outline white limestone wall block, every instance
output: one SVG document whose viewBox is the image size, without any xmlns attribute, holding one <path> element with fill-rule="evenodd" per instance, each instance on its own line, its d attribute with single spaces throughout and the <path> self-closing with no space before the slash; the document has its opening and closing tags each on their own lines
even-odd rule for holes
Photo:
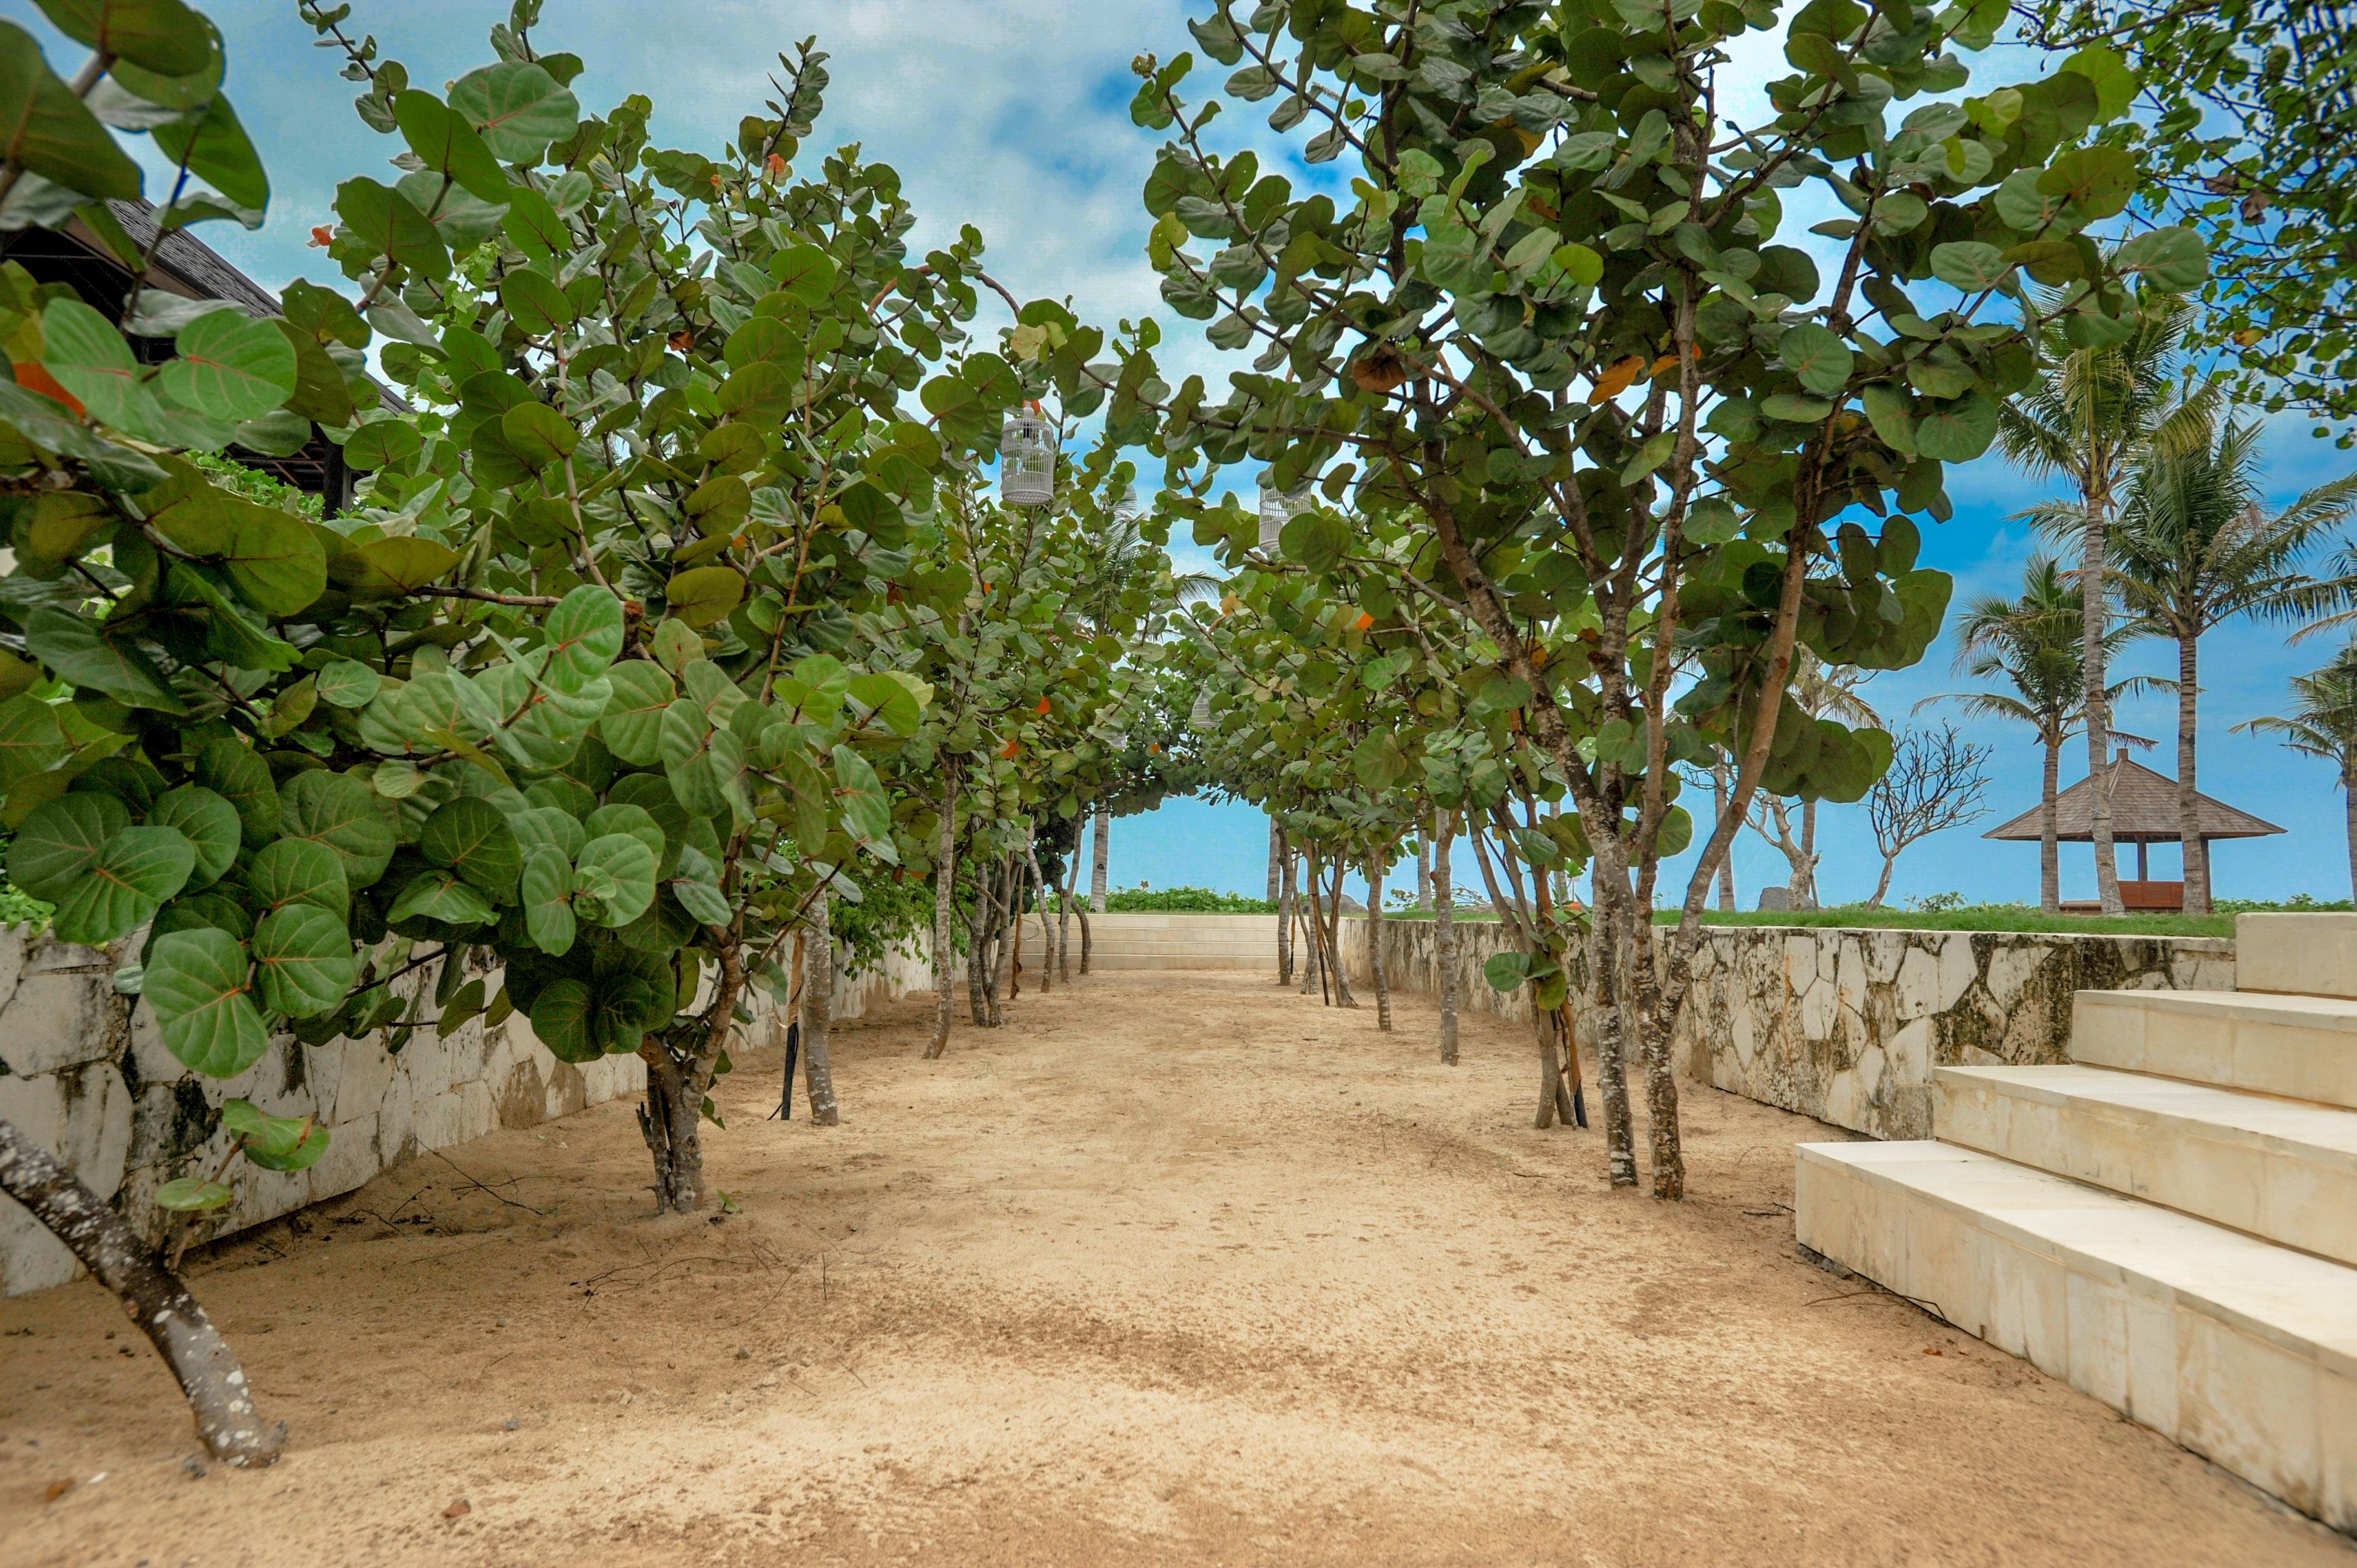
<svg viewBox="0 0 2357 1568">
<path fill-rule="evenodd" d="M 2320 913 L 2317 914 L 2254 914 L 2239 916 L 2236 922 L 2237 965 L 2234 987 L 2244 990 L 2357 998 L 2357 913 Z"/>
</svg>

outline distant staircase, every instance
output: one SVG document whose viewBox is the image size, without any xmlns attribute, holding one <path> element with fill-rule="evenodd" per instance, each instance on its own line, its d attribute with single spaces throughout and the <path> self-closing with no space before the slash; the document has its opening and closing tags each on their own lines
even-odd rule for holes
<svg viewBox="0 0 2357 1568">
<path fill-rule="evenodd" d="M 2074 1000 L 2070 1065 L 1935 1069 L 1934 1142 L 1811 1144 L 1797 1150 L 1798 1240 L 2344 1530 L 2357 1531 L 2357 915 L 2261 915 L 2238 919 L 2236 992 L 2079 992 Z"/>
</svg>

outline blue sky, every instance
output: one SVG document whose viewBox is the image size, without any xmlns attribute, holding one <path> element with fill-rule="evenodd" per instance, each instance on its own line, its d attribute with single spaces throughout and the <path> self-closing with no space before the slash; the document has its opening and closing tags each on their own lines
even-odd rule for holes
<svg viewBox="0 0 2357 1568">
<path fill-rule="evenodd" d="M 833 83 L 816 141 L 827 148 L 851 141 L 899 168 L 922 218 L 913 240 L 920 252 L 970 221 L 989 239 L 991 269 L 1020 296 L 1069 293 L 1086 319 L 1160 315 L 1173 339 L 1165 362 L 1216 375 L 1232 367 L 1158 306 L 1138 193 L 1159 138 L 1128 123 L 1132 57 L 1189 48 L 1179 0 L 1081 5 L 1061 0 L 705 0 L 694 5 L 549 0 L 537 45 L 578 53 L 588 68 L 575 88 L 593 110 L 641 91 L 656 102 L 656 135 L 673 145 L 716 146 L 762 100 L 776 53 L 812 33 L 832 55 Z M 381 174 L 398 143 L 371 134 L 350 111 L 352 91 L 285 0 L 218 0 L 208 8 L 228 38 L 231 94 L 270 168 L 274 192 L 268 224 L 256 233 L 212 223 L 203 237 L 266 285 L 335 277 L 307 231 L 331 219 L 334 185 L 358 173 Z M 2348 893 L 2341 799 L 2330 769 L 2229 729 L 2282 704 L 2287 677 L 2320 666 L 2332 650 L 2323 639 L 2290 648 L 2278 627 L 2232 626 L 2206 639 L 2202 778 L 2206 789 L 2290 829 L 2283 837 L 2217 847 L 2218 892 L 2226 897 Z M 2036 846 L 1983 843 L 1980 830 L 2037 802 L 2039 755 L 2024 731 L 1975 724 L 1973 737 L 1995 745 L 1989 822 L 1924 842 L 1900 862 L 1893 897 L 1953 890 L 1987 900 L 2036 897 Z M 1186 800 L 1114 825 L 1114 879 L 1257 891 L 1265 881 L 1265 820 L 1247 808 Z M 1992 456 L 1949 476 L 1955 519 L 1926 529 L 1925 563 L 1955 574 L 1957 601 L 2016 587 L 2032 541 L 2008 516 L 2050 493 Z M 507 7 L 477 0 L 357 0 L 347 29 L 372 33 L 421 84 L 436 85 L 493 58 L 484 38 Z M 1861 808 L 1826 808 L 1821 886 L 1829 901 L 1865 896 L 1878 865 Z M 2273 429 L 2269 485 L 2278 501 L 2357 465 L 2290 419 Z M 1866 693 L 1888 716 L 1903 717 L 1919 698 L 1955 688 L 1945 639 L 1919 668 L 1881 676 Z M 1780 67 L 1774 41 L 1756 35 L 1722 83 L 1723 112 L 1745 116 Z M 2118 725 L 2164 742 L 2157 765 L 2173 772 L 2173 698 L 2128 703 Z M 1781 855 L 1747 834 L 1736 854 L 1743 903 L 1785 875 Z M 35 27 L 62 75 L 80 59 L 22 0 L 5 0 L 5 14 Z M 2017 50 L 1983 56 L 1985 82 L 2034 76 L 2041 63 Z M 2092 896 L 2092 861 L 2085 848 L 2065 849 L 2065 896 Z M 2147 642 L 2126 656 L 2126 671 L 2172 671 L 2173 650 Z M 1256 116 L 1231 115 L 1220 129 L 1274 146 Z M 1794 209 L 1787 240 L 1822 215 Z M 2158 849 L 2154 874 L 2174 875 L 2175 852 Z M 2083 748 L 2066 761 L 2066 784 L 2083 771 Z"/>
</svg>

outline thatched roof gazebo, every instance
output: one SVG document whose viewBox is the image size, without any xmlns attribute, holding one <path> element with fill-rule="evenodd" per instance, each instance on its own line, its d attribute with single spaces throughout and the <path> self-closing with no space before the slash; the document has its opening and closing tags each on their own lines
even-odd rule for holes
<svg viewBox="0 0 2357 1568">
<path fill-rule="evenodd" d="M 2180 843 L 2182 834 L 2177 781 L 2133 761 L 2125 748 L 2117 753 L 2110 770 L 2114 841 L 2136 846 L 2136 878 L 2122 880 L 2122 895 L 2129 908 L 2147 911 L 2182 910 L 2183 882 L 2153 882 L 2148 877 L 2147 847 L 2151 843 Z M 2211 840 L 2273 836 L 2287 830 L 2201 793 L 2196 797 L 2205 866 Z M 2056 803 L 2057 838 L 2063 842 L 2093 842 L 2093 779 L 2089 778 L 2060 792 Z M 1982 835 L 1985 839 L 2037 843 L 2041 837 L 2040 810 L 2035 808 Z"/>
</svg>

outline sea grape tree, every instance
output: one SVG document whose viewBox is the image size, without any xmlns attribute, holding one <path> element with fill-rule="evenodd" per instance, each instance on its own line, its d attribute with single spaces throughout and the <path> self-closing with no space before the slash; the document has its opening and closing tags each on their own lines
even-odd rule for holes
<svg viewBox="0 0 2357 1568">
<path fill-rule="evenodd" d="M 1563 777 L 1591 854 L 1597 914 L 1587 938 L 1613 1179 L 1637 1180 L 1624 1062 L 1642 1055 L 1656 1194 L 1684 1192 L 1670 1047 L 1710 878 L 1756 790 L 1857 800 L 1889 760 L 1888 736 L 1797 716 L 1784 688 L 1800 645 L 1838 666 L 1900 667 L 1921 658 L 1944 611 L 1949 580 L 1919 565 L 1920 518 L 1946 520 L 1945 467 L 1978 457 L 1996 434 L 1999 403 L 2037 373 L 2040 328 L 2059 319 L 2074 344 L 2123 338 L 2143 285 L 2183 290 L 2203 275 L 2203 244 L 2186 229 L 2156 230 L 2108 250 L 2089 231 L 2125 209 L 2137 184 L 2134 159 L 2085 135 L 2128 107 L 2125 78 L 2099 48 L 2038 81 L 1976 91 L 1961 56 L 1993 42 L 2005 5 L 1756 0 L 1273 0 L 1247 6 L 1219 0 L 1189 24 L 1204 55 L 1231 71 L 1216 92 L 1189 97 L 1197 57 L 1140 58 L 1133 118 L 1168 137 L 1143 193 L 1165 300 L 1220 348 L 1257 352 L 1221 396 L 1195 378 L 1155 402 L 1172 480 L 1206 489 L 1218 467 L 1249 459 L 1352 508 L 1306 512 L 1286 528 L 1286 555 L 1329 575 L 1369 547 L 1347 516 L 1412 516 L 1419 546 L 1400 575 L 1406 590 L 1458 607 L 1492 642 L 1520 721 Z M 1676 833 L 1677 765 L 1717 754 L 1736 762 L 1736 804 L 1704 844 L 1666 938 L 1649 918 Z M 1785 63 L 1757 121 L 1727 121 L 1720 89 L 1735 41 L 1757 31 L 1780 36 Z M 1257 103 L 1317 174 L 1306 179 L 1215 134 L 1221 110 Z M 1196 536 L 1236 557 L 1248 544 L 1241 512 L 1206 508 Z M 1791 205 L 1838 210 L 1805 249 L 1785 231 Z"/>
</svg>

